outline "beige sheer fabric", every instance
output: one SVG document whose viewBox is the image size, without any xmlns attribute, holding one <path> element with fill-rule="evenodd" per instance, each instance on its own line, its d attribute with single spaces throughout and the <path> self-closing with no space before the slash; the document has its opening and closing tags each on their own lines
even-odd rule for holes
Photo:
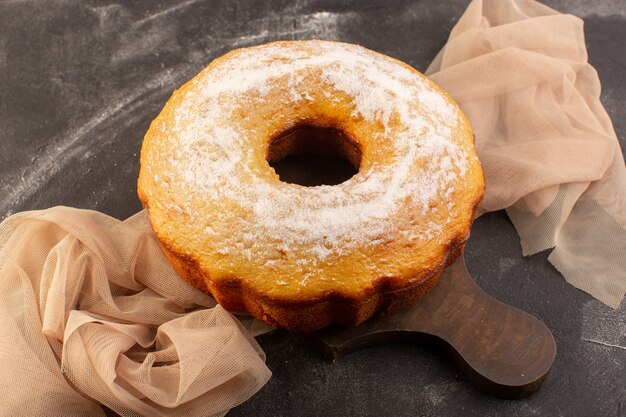
<svg viewBox="0 0 626 417">
<path fill-rule="evenodd" d="M 427 70 L 427 75 L 455 98 L 470 120 L 476 137 L 476 146 L 485 172 L 486 190 L 481 212 L 506 209 L 521 238 L 523 253 L 527 255 L 555 247 L 548 258 L 570 283 L 616 309 L 626 292 L 626 171 L 621 150 L 610 120 L 599 100 L 600 84 L 596 71 L 587 62 L 582 20 L 574 16 L 561 14 L 537 2 L 529 0 L 474 0 L 452 31 L 447 43 Z"/>
<path fill-rule="evenodd" d="M 262 351 L 252 337 L 268 328 L 246 317 L 234 318 L 206 295 L 186 285 L 169 266 L 151 231 L 144 211 L 123 222 L 93 211 L 59 207 L 14 215 L 0 224 L 0 405 L 3 414 L 14 416 L 51 415 L 84 416 L 103 415 L 99 402 L 126 416 L 220 416 L 255 393 L 270 377 Z M 461 104 L 473 126 L 488 185 L 482 212 L 506 208 L 521 237 L 525 255 L 555 246 L 549 259 L 571 283 L 616 308 L 626 291 L 625 170 L 622 155 L 609 119 L 599 101 L 600 84 L 593 68 L 588 65 L 580 18 L 560 14 L 536 2 L 519 0 L 475 0 L 455 27 L 448 42 L 427 72 Z"/>
<path fill-rule="evenodd" d="M 251 336 L 269 328 L 247 318 L 241 322 L 214 302 L 209 296 L 189 286 L 177 276 L 162 253 L 143 212 L 121 222 L 98 212 L 61 207 L 47 210 L 20 213 L 5 220 L 0 226 L 0 408 L 2 415 L 19 416 L 52 415 L 75 416 L 105 415 L 98 402 L 125 416 L 220 416 L 255 393 L 270 377 L 263 352 Z"/>
</svg>

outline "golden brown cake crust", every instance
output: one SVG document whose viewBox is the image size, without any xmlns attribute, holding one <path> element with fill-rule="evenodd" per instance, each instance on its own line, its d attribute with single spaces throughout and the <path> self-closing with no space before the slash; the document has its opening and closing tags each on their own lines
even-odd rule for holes
<svg viewBox="0 0 626 417">
<path fill-rule="evenodd" d="M 235 312 L 247 312 L 256 318 L 274 327 L 279 327 L 294 331 L 307 333 L 323 328 L 330 324 L 357 325 L 378 314 L 389 314 L 412 305 L 433 289 L 445 268 L 450 265 L 462 254 L 464 246 L 469 236 L 469 232 L 466 237 L 451 243 L 446 259 L 423 277 L 404 287 L 398 287 L 383 277 L 375 281 L 371 293 L 359 298 L 344 294 L 329 293 L 317 299 L 307 300 L 284 300 L 276 301 L 245 286 L 246 279 L 236 278 L 216 285 L 207 280 L 194 260 L 178 255 L 169 248 L 161 246 L 170 263 L 181 277 L 193 286 L 212 295 L 226 309 Z"/>
<path fill-rule="evenodd" d="M 355 325 L 376 314 L 391 312 L 412 304 L 434 287 L 443 269 L 461 254 L 484 189 L 482 171 L 473 147 L 473 137 L 469 124 L 452 99 L 418 72 L 402 63 L 356 46 L 329 42 L 310 41 L 276 43 L 232 52 L 214 62 L 172 96 L 147 133 L 142 148 L 138 192 L 166 256 L 177 272 L 190 284 L 213 295 L 220 304 L 232 311 L 245 311 L 271 325 L 308 333 L 332 323 Z M 363 151 L 358 174 L 344 183 L 331 188 L 298 186 L 282 183 L 267 163 L 269 142 L 278 134 L 300 124 L 326 126 L 342 130 Z M 371 85 L 372 94 L 389 103 L 380 109 L 349 82 L 351 77 L 367 71 L 371 65 L 377 68 L 373 78 L 390 76 L 383 88 Z M 225 70 L 237 64 L 246 66 L 252 75 L 230 81 Z M 249 55 L 274 69 L 250 69 Z M 203 108 L 219 109 L 207 126 Z M 323 203 L 331 197 L 340 202 L 326 210 Z M 227 167 L 212 173 L 210 161 Z M 286 200 L 270 198 L 277 189 Z M 253 103 L 265 103 L 255 115 Z M 357 84 L 368 86 L 367 73 Z M 224 83 L 236 91 L 220 91 Z M 312 65 L 300 64 L 311 56 Z M 231 129 L 247 129 L 232 135 Z M 280 72 L 284 64 L 290 75 Z M 256 75 L 266 80 L 259 85 Z M 289 82 L 298 84 L 288 91 Z M 350 62 L 363 62 L 362 68 Z"/>
</svg>

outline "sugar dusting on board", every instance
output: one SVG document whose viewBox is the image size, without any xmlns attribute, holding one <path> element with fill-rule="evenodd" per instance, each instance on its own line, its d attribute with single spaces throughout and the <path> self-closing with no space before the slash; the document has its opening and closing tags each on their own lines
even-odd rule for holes
<svg viewBox="0 0 626 417">
<path fill-rule="evenodd" d="M 448 209 L 454 205 L 451 196 L 457 178 L 464 175 L 468 167 L 466 151 L 452 140 L 452 130 L 459 122 L 459 111 L 423 78 L 394 60 L 353 45 L 309 41 L 309 51 L 281 47 L 271 44 L 239 51 L 235 56 L 202 73 L 192 81 L 192 88 L 184 91 L 174 114 L 174 123 L 161 127 L 168 135 L 167 152 L 157 156 L 162 161 L 157 168 L 147 165 L 148 174 L 167 182 L 167 191 L 175 181 L 179 193 L 163 192 L 155 201 L 158 208 L 165 210 L 182 210 L 192 223 L 202 223 L 202 227 L 188 229 L 222 240 L 220 255 L 241 254 L 251 261 L 263 260 L 268 265 L 278 263 L 296 250 L 303 271 L 313 271 L 316 263 L 342 256 L 357 248 L 369 245 L 380 245 L 385 236 L 403 236 L 409 241 L 439 239 L 442 227 L 452 219 L 425 220 L 434 199 L 449 198 Z M 353 119 L 383 124 L 383 133 L 373 138 L 393 150 L 393 158 L 388 161 L 378 161 L 340 185 L 307 187 L 270 181 L 255 170 L 255 151 L 249 147 L 249 132 L 243 131 L 234 114 L 244 95 L 252 109 L 263 105 L 269 92 L 277 88 L 287 89 L 283 96 L 284 106 L 294 106 L 313 101 L 318 91 L 332 92 L 325 95 L 331 104 L 336 100 L 335 92 L 342 92 L 351 102 Z M 412 227 L 398 228 L 395 215 L 411 209 L 423 220 Z M 229 207 L 233 209 L 201 213 L 195 208 L 200 194 L 207 206 Z M 305 81 L 316 73 L 318 86 Z M 391 120 L 397 120 L 402 129 L 390 128 Z M 304 273 L 300 278 L 303 285 L 312 277 Z M 235 236 L 227 232 L 232 229 L 242 231 Z M 201 241 L 204 236 L 191 236 Z"/>
</svg>

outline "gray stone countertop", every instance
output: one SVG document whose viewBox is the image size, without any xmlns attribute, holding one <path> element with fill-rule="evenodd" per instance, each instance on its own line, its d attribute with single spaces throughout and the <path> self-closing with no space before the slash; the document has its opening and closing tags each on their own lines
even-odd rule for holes
<svg viewBox="0 0 626 417">
<path fill-rule="evenodd" d="M 467 6 L 467 1 L 362 0 L 356 1 L 301 0 L 296 2 L 241 0 L 132 1 L 0 0 L 0 219 L 14 212 L 63 205 L 94 209 L 122 219 L 142 209 L 136 195 L 138 155 L 144 133 L 173 90 L 196 74 L 212 59 L 232 49 L 279 39 L 328 39 L 356 43 L 400 59 L 423 71 L 446 41 L 449 32 Z M 533 314 L 546 323 L 556 338 L 558 353 L 553 369 L 541 390 L 528 398 L 512 401 L 493 398 L 475 389 L 443 355 L 418 345 L 396 344 L 364 349 L 331 363 L 296 335 L 281 330 L 259 337 L 274 377 L 254 398 L 231 411 L 228 416 L 623 416 L 626 412 L 626 306 L 614 311 L 568 284 L 547 261 L 547 251 L 524 259 L 515 230 L 503 211 L 482 216 L 475 224 L 465 254 L 468 266 L 479 286 L 495 298 Z M 623 0 L 549 0 L 548 5 L 584 18 L 590 61 L 598 71 L 603 86 L 602 101 L 608 110 L 623 148 L 626 133 L 626 4 Z"/>
</svg>

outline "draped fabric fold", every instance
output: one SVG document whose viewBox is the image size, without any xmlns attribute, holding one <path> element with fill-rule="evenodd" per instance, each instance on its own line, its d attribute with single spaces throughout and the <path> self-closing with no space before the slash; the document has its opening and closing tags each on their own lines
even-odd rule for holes
<svg viewBox="0 0 626 417">
<path fill-rule="evenodd" d="M 485 173 L 486 191 L 480 213 L 505 209 L 519 234 L 524 256 L 554 247 L 548 259 L 563 275 L 568 282 L 614 308 L 618 307 L 626 291 L 626 172 L 623 155 L 610 119 L 600 101 L 600 81 L 594 68 L 588 63 L 582 20 L 574 16 L 562 14 L 533 0 L 474 0 L 451 32 L 448 41 L 425 73 L 456 99 L 468 117 L 475 133 L 477 150 Z"/>
<path fill-rule="evenodd" d="M 269 329 L 247 318 L 238 319 L 215 303 L 208 295 L 192 288 L 176 275 L 161 251 L 144 211 L 122 222 L 98 212 L 55 206 L 49 210 L 18 213 L 0 224 L 0 323 L 0 400 L 2 411 L 12 416 L 53 415 L 104 415 L 98 402 L 125 416 L 193 416 L 222 415 L 257 392 L 271 376 L 264 363 L 265 355 L 252 336 Z"/>
</svg>

